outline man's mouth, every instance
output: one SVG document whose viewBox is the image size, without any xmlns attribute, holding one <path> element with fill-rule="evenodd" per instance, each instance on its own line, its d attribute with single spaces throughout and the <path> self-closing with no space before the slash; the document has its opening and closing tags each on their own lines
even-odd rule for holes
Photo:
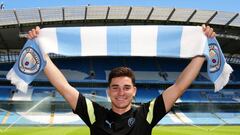
<svg viewBox="0 0 240 135">
<path fill-rule="evenodd" d="M 124 101 L 128 98 L 123 97 L 119 97 L 115 99 L 118 101 Z"/>
</svg>

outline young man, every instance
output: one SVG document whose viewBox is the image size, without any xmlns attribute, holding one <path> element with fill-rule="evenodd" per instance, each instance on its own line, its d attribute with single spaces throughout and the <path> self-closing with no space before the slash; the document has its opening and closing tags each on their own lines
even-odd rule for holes
<svg viewBox="0 0 240 135">
<path fill-rule="evenodd" d="M 125 67 L 121 67 L 115 68 L 109 73 L 108 87 L 107 91 L 112 103 L 112 109 L 110 110 L 106 109 L 98 104 L 93 102 L 86 98 L 77 90 L 70 85 L 57 67 L 53 63 L 47 55 L 46 56 L 47 64 L 44 71 L 49 80 L 70 105 L 75 113 L 80 116 L 90 129 L 91 135 L 150 135 L 154 126 L 160 121 L 171 108 L 177 99 L 182 95 L 198 74 L 205 59 L 203 56 L 194 57 L 188 65 L 183 71 L 177 79 L 175 83 L 164 91 L 161 95 L 154 99 L 150 102 L 144 104 L 137 108 L 132 107 L 132 100 L 136 93 L 137 89 L 135 85 L 135 79 L 133 71 L 129 68 Z M 203 25 L 202 27 L 204 32 L 207 37 L 214 37 L 215 33 L 211 27 Z M 38 26 L 36 29 L 32 29 L 28 34 L 28 38 L 31 39 L 37 37 L 40 29 Z"/>
</svg>

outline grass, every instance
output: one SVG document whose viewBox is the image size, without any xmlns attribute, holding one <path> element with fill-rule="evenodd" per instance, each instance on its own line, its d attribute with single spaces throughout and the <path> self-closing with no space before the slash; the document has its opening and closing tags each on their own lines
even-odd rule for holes
<svg viewBox="0 0 240 135">
<path fill-rule="evenodd" d="M 202 126 L 198 127 L 188 126 L 158 126 L 153 129 L 153 131 L 152 135 L 240 135 L 240 126 L 223 126 L 219 127 L 215 126 Z M 51 126 L 47 127 L 37 126 L 15 126 L 5 131 L 6 127 L 0 126 L 0 135 L 78 135 L 89 135 L 89 129 L 85 126 Z"/>
</svg>

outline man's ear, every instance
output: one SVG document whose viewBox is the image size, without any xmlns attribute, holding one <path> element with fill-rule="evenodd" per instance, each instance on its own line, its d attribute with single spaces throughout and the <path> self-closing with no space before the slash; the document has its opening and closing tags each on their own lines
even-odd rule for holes
<svg viewBox="0 0 240 135">
<path fill-rule="evenodd" d="M 106 91 L 109 97 L 109 89 L 110 91 L 109 86 L 106 90 Z"/>
<path fill-rule="evenodd" d="M 135 85 L 134 88 L 134 92 L 133 96 L 135 97 L 136 95 L 137 89 Z"/>
</svg>

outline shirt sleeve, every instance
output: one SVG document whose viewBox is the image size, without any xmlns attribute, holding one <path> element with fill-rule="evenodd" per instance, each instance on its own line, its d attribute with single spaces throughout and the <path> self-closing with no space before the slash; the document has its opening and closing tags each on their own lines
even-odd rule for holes
<svg viewBox="0 0 240 135">
<path fill-rule="evenodd" d="M 104 109 L 103 107 L 96 103 L 83 96 L 80 92 L 79 95 L 76 108 L 73 112 L 74 113 L 80 116 L 80 117 L 86 124 L 86 125 L 90 127 L 92 125 L 96 122 L 96 116 L 97 112 L 98 112 Z"/>
<path fill-rule="evenodd" d="M 162 95 L 162 94 L 160 95 L 156 98 L 149 102 L 143 105 L 144 110 L 145 114 L 146 120 L 150 125 L 152 127 L 154 127 L 167 113 L 165 108 L 164 101 Z"/>
</svg>

